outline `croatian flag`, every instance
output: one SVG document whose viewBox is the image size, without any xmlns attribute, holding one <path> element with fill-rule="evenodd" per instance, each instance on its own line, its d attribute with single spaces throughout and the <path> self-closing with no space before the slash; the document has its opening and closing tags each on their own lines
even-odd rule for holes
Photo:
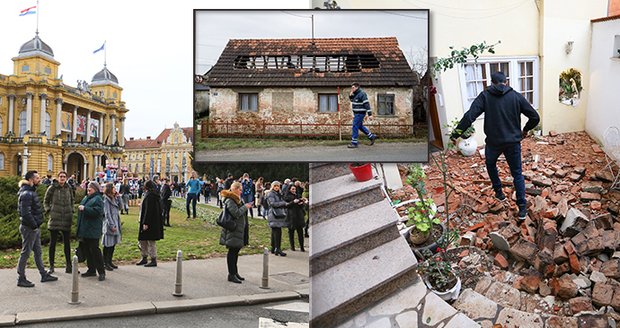
<svg viewBox="0 0 620 328">
<path fill-rule="evenodd" d="M 104 42 L 101 47 L 100 47 L 94 51 L 93 50 L 93 54 L 94 54 L 102 50 L 104 50 L 105 46 L 105 42 Z"/>
<path fill-rule="evenodd" d="M 31 14 L 35 14 L 36 12 L 36 6 L 32 6 L 32 7 L 27 8 L 23 10 L 21 10 L 19 16 L 23 16 Z"/>
</svg>

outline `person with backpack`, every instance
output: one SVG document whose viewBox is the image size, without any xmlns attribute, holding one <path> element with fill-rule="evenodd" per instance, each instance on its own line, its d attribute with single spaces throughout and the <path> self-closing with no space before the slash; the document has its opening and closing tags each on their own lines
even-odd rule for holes
<svg viewBox="0 0 620 328">
<path fill-rule="evenodd" d="M 225 228 L 222 228 L 220 239 L 220 244 L 226 246 L 228 250 L 227 257 L 228 277 L 228 281 L 240 284 L 245 279 L 239 275 L 237 265 L 238 259 L 238 255 L 242 247 L 249 244 L 249 233 L 247 215 L 248 209 L 252 207 L 252 203 L 244 203 L 241 197 L 243 186 L 238 182 L 233 182 L 231 186 L 230 190 L 223 190 L 221 194 L 223 198 L 224 207 L 223 211 L 227 211 L 228 214 L 234 218 L 236 225 L 234 230 L 230 231 Z"/>
<path fill-rule="evenodd" d="M 45 213 L 49 216 L 48 227 L 50 232 L 49 261 L 50 265 L 48 273 L 53 273 L 55 264 L 55 251 L 59 235 L 62 233 L 62 237 L 64 246 L 64 252 L 66 263 L 65 273 L 72 273 L 71 251 L 70 240 L 72 221 L 73 217 L 74 197 L 73 190 L 67 182 L 67 173 L 64 171 L 60 171 L 57 176 L 58 180 L 54 180 L 47 190 L 44 199 L 44 207 Z"/>
</svg>

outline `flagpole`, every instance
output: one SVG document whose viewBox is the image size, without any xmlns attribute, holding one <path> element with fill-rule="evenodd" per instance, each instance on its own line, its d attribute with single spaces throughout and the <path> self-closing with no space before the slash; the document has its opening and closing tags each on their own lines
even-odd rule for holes
<svg viewBox="0 0 620 328">
<path fill-rule="evenodd" d="M 38 32 L 39 24 L 39 15 L 40 9 L 39 4 L 39 0 L 37 0 L 37 6 L 36 11 L 37 9 L 36 13 L 37 17 L 36 29 L 36 33 L 38 36 L 39 30 Z"/>
<path fill-rule="evenodd" d="M 104 67 L 106 67 L 107 63 L 107 49 L 106 45 L 107 41 L 106 39 L 104 42 Z"/>
</svg>

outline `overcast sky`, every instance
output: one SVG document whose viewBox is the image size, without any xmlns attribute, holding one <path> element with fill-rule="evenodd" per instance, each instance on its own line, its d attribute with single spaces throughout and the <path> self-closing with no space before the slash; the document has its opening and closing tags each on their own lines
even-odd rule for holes
<svg viewBox="0 0 620 328">
<path fill-rule="evenodd" d="M 232 0 L 224 1 L 202 0 L 187 1 L 105 0 L 91 1 L 69 0 L 39 0 L 39 36 L 54 50 L 54 58 L 61 63 L 59 70 L 65 84 L 75 87 L 77 80 L 91 81 L 93 76 L 103 68 L 104 52 L 92 53 L 106 41 L 108 69 L 118 77 L 120 86 L 124 89 L 122 95 L 128 109 L 125 138 L 155 136 L 165 128 L 171 128 L 176 120 L 183 127 L 192 126 L 193 86 L 193 8 L 309 8 L 309 0 Z M 0 74 L 13 75 L 13 57 L 17 56 L 20 46 L 35 36 L 37 15 L 18 16 L 21 10 L 36 5 L 36 0 L 0 0 L 0 28 L 1 32 L 0 61 Z"/>
<path fill-rule="evenodd" d="M 344 37 L 382 37 L 393 36 L 397 37 L 401 49 L 409 61 L 413 58 L 426 60 L 428 45 L 428 16 L 426 11 L 371 11 L 341 10 L 337 11 L 321 10 L 304 10 L 300 11 L 228 11 L 224 12 L 210 11 L 203 11 L 197 12 L 196 28 L 196 74 L 203 74 L 216 62 L 229 39 L 274 38 L 312 38 L 312 26 L 310 16 L 314 14 L 315 38 Z"/>
</svg>

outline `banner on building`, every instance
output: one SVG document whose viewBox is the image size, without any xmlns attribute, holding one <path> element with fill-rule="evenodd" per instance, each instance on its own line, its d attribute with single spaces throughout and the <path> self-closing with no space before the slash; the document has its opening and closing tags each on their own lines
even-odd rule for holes
<svg viewBox="0 0 620 328">
<path fill-rule="evenodd" d="M 86 135 L 86 128 L 87 120 L 86 116 L 78 115 L 77 118 L 77 134 L 80 135 Z"/>
<path fill-rule="evenodd" d="M 63 111 L 62 113 L 61 111 L 61 131 L 68 132 L 72 132 L 73 119 L 72 118 L 72 113 Z"/>
<path fill-rule="evenodd" d="M 96 137 L 95 138 L 99 137 L 99 120 L 96 120 L 91 118 L 89 129 L 91 138 L 92 137 Z"/>
</svg>

